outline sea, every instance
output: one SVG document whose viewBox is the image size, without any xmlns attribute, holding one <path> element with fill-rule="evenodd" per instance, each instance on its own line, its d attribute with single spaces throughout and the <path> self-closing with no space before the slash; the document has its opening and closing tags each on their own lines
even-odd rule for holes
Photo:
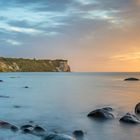
<svg viewBox="0 0 140 140">
<path fill-rule="evenodd" d="M 28 73 L 0 73 L 0 80 L 4 80 L 0 84 L 0 120 L 9 122 L 19 127 L 30 122 L 33 122 L 41 126 L 49 132 L 54 132 L 68 135 L 73 136 L 73 131 L 78 130 L 82 130 L 85 136 L 84 139 L 87 140 L 140 140 L 140 125 L 135 125 L 122 123 L 118 120 L 127 113 L 129 112 L 134 114 L 135 105 L 140 102 L 140 81 L 132 82 L 124 81 L 125 78 L 133 77 L 140 78 L 140 73 L 124 73 L 126 72 L 112 73 L 108 72 L 104 73 L 80 73 L 76 72 L 64 73 L 54 73 L 56 72 L 48 73 L 43 72 L 41 73 L 33 72 L 35 73 Z M 10 131 L 12 130 L 0 128 L 0 140 L 39 140 L 42 138 L 29 134 L 23 134 L 21 131 L 15 132 Z M 103 107 L 112 107 L 114 110 L 115 119 L 103 121 L 96 120 L 88 118 L 87 115 L 90 112 L 94 110 Z M 28 89 L 23 87 L 28 86 Z"/>
</svg>

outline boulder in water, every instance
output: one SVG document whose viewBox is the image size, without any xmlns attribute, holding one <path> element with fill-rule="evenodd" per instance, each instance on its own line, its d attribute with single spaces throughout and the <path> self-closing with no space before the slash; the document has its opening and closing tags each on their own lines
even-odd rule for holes
<svg viewBox="0 0 140 140">
<path fill-rule="evenodd" d="M 140 114 L 140 103 L 138 103 L 135 107 L 135 112 L 136 114 Z"/>
<path fill-rule="evenodd" d="M 132 78 L 127 78 L 123 80 L 125 81 L 139 81 L 140 79 L 131 77 Z"/>
<path fill-rule="evenodd" d="M 91 112 L 87 115 L 89 117 L 101 119 L 113 119 L 114 117 L 114 115 L 109 111 L 112 111 L 112 108 L 100 108 L 102 109 L 97 109 Z"/>
<path fill-rule="evenodd" d="M 138 117 L 132 114 L 128 113 L 120 119 L 121 122 L 133 124 L 139 124 L 140 122 L 140 120 L 137 118 Z"/>
</svg>

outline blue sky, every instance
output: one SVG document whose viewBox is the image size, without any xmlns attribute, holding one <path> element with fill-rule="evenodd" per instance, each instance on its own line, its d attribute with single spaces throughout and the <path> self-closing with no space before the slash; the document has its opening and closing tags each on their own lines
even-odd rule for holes
<svg viewBox="0 0 140 140">
<path fill-rule="evenodd" d="M 68 59 L 73 71 L 131 71 L 140 70 L 140 68 L 134 68 L 139 64 L 140 56 L 140 43 L 139 39 L 140 35 L 140 0 L 6 0 L 0 0 L 0 56 L 9 57 L 43 58 L 50 59 L 62 58 L 63 59 Z M 134 70 L 128 67 L 131 65 L 133 65 Z"/>
</svg>

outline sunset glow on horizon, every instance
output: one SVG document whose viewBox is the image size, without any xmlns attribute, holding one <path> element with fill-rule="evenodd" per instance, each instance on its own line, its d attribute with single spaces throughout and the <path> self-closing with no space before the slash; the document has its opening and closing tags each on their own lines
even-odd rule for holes
<svg viewBox="0 0 140 140">
<path fill-rule="evenodd" d="M 73 72 L 80 72 L 140 72 L 140 0 L 12 0 L 8 1 L 2 0 L 0 2 L 0 50 L 0 56 L 5 57 L 15 57 L 49 59 L 67 59 Z"/>
</svg>

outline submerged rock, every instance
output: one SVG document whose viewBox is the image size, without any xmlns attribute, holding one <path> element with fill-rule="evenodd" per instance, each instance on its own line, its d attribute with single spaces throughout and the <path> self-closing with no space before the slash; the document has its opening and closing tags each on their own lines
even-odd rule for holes
<svg viewBox="0 0 140 140">
<path fill-rule="evenodd" d="M 17 105 L 12 106 L 15 108 L 21 108 L 21 106 Z"/>
<path fill-rule="evenodd" d="M 26 88 L 30 88 L 27 86 L 23 87 Z"/>
<path fill-rule="evenodd" d="M 140 120 L 137 118 L 138 117 L 132 114 L 128 113 L 120 119 L 121 122 L 133 124 L 139 124 L 140 122 Z"/>
<path fill-rule="evenodd" d="M 45 130 L 45 129 L 40 126 L 36 125 L 32 125 L 29 124 L 21 126 L 21 128 L 19 129 L 21 129 L 23 133 L 27 133 L 32 134 L 38 136 L 43 136 L 45 133 L 44 134 Z"/>
<path fill-rule="evenodd" d="M 132 78 L 127 78 L 123 80 L 125 81 L 139 81 L 140 79 L 131 77 Z"/>
<path fill-rule="evenodd" d="M 13 125 L 9 123 L 4 121 L 0 121 L 0 127 L 3 128 L 9 128 Z"/>
<path fill-rule="evenodd" d="M 9 129 L 11 129 L 13 131 L 18 131 L 18 127 L 8 122 L 2 121 L 0 121 L 0 128 Z"/>
<path fill-rule="evenodd" d="M 2 80 L 0 80 L 0 82 L 5 82 Z"/>
<path fill-rule="evenodd" d="M 10 98 L 10 96 L 2 95 L 0 95 L 0 98 Z"/>
<path fill-rule="evenodd" d="M 76 139 L 70 136 L 62 134 L 48 133 L 48 134 L 44 136 L 42 140 L 76 140 Z"/>
<path fill-rule="evenodd" d="M 138 103 L 135 107 L 135 112 L 136 114 L 140 114 L 140 103 Z"/>
<path fill-rule="evenodd" d="M 114 110 L 111 108 L 107 108 L 109 107 L 105 108 L 97 109 L 91 112 L 87 115 L 89 117 L 103 119 L 113 119 L 114 117 L 114 116 L 110 111 Z"/>
<path fill-rule="evenodd" d="M 74 136 L 77 137 L 84 137 L 84 132 L 81 130 L 75 130 L 73 133 Z"/>
</svg>

